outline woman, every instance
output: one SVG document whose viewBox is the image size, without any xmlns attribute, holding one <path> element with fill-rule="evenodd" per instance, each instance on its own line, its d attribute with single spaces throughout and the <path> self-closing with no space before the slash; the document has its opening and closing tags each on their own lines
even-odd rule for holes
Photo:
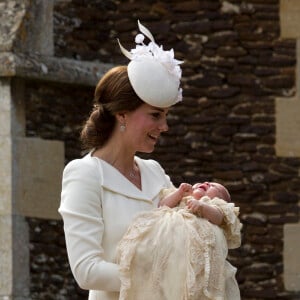
<svg viewBox="0 0 300 300">
<path fill-rule="evenodd" d="M 115 261 L 116 247 L 137 213 L 158 207 L 160 190 L 172 187 L 170 179 L 158 163 L 152 160 L 144 160 L 136 156 L 136 152 L 152 153 L 161 133 L 168 130 L 166 117 L 170 106 L 181 100 L 181 92 L 179 88 L 181 73 L 178 61 L 174 59 L 173 51 L 165 51 L 156 44 L 150 32 L 139 23 L 139 28 L 151 41 L 147 46 L 143 42 L 144 36 L 140 34 L 136 37 L 137 47 L 129 52 L 120 45 L 122 52 L 131 60 L 129 65 L 113 68 L 99 81 L 95 91 L 95 106 L 81 133 L 82 144 L 91 151 L 81 159 L 74 160 L 66 166 L 63 174 L 61 203 L 59 211 L 63 218 L 68 256 L 71 268 L 75 278 L 81 288 L 90 290 L 89 300 L 110 300 L 119 298 L 120 285 L 119 268 Z"/>
</svg>

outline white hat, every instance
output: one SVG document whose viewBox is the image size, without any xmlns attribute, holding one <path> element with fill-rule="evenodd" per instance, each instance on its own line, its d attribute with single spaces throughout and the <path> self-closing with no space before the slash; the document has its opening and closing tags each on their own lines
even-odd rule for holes
<svg viewBox="0 0 300 300">
<path fill-rule="evenodd" d="M 131 85 L 138 96 L 145 102 L 153 106 L 163 108 L 171 106 L 182 100 L 182 89 L 180 88 L 181 70 L 179 65 L 183 62 L 175 59 L 174 58 L 174 50 L 164 51 L 162 46 L 159 47 L 155 42 L 153 37 L 150 31 L 138 21 L 139 30 L 144 34 L 138 34 L 135 39 L 137 46 L 129 52 L 122 46 L 118 40 L 122 53 L 131 60 L 128 66 L 128 75 Z M 144 35 L 150 39 L 150 43 L 146 45 L 143 43 Z"/>
</svg>

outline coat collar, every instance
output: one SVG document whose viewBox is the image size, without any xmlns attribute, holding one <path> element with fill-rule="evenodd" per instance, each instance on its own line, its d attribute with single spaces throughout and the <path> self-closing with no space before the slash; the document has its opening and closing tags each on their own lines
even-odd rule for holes
<svg viewBox="0 0 300 300">
<path fill-rule="evenodd" d="M 135 156 L 135 160 L 140 169 L 142 188 L 141 190 L 139 189 L 133 184 L 115 168 L 111 165 L 103 160 L 96 157 L 92 157 L 90 154 L 90 157 L 96 161 L 100 170 L 102 180 L 101 184 L 103 188 L 119 194 L 121 194 L 127 197 L 150 202 L 153 202 L 153 199 L 160 193 L 161 189 L 165 188 L 165 179 L 161 177 L 159 172 L 157 172 L 157 166 L 148 161 Z"/>
</svg>

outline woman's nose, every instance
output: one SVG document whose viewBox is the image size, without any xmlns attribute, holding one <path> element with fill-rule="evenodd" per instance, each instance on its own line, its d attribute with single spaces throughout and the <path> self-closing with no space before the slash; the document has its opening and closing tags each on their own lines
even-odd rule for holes
<svg viewBox="0 0 300 300">
<path fill-rule="evenodd" d="M 161 132 L 165 132 L 168 131 L 168 125 L 166 120 L 164 120 L 160 125 L 159 129 Z"/>
</svg>

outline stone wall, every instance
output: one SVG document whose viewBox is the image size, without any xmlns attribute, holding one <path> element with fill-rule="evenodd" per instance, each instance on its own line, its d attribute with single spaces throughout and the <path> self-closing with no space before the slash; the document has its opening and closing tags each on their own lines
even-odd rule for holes
<svg viewBox="0 0 300 300">
<path fill-rule="evenodd" d="M 283 228 L 285 224 L 299 221 L 298 205 L 300 180 L 299 175 L 300 159 L 296 157 L 277 157 L 275 150 L 275 97 L 289 98 L 295 95 L 296 42 L 292 39 L 281 40 L 279 22 L 279 0 L 221 1 L 217 0 L 197 1 L 144 1 L 80 0 L 66 1 L 61 0 L 54 3 L 54 51 L 56 56 L 116 64 L 126 63 L 117 46 L 116 37 L 120 39 L 126 48 L 132 47 L 138 19 L 151 30 L 158 43 L 162 43 L 166 49 L 173 47 L 176 51 L 176 57 L 184 60 L 183 75 L 184 102 L 171 109 L 169 116 L 169 132 L 165 134 L 152 157 L 158 160 L 169 174 L 176 185 L 183 181 L 193 182 L 205 180 L 215 180 L 225 184 L 230 191 L 234 202 L 241 207 L 241 219 L 244 225 L 242 247 L 230 252 L 230 261 L 239 268 L 237 276 L 243 300 L 264 299 L 300 299 L 300 295 L 285 290 L 283 279 Z M 26 136 L 65 141 L 66 162 L 81 155 L 78 137 L 80 126 L 91 108 L 93 89 L 73 86 L 26 82 Z M 84 299 L 85 292 L 78 289 L 71 276 L 64 247 L 62 222 L 28 218 L 31 248 L 31 293 L 33 299 Z"/>
<path fill-rule="evenodd" d="M 33 82 L 27 82 L 26 95 L 27 102 L 26 105 L 26 135 L 32 137 L 38 137 L 49 140 L 60 140 L 65 142 L 65 163 L 73 159 L 81 156 L 81 150 L 78 138 L 81 125 L 84 121 L 90 110 L 92 101 L 93 89 L 89 88 L 55 84 Z M 48 220 L 36 218 L 26 218 L 30 229 L 29 239 L 30 241 L 30 271 L 31 277 L 30 290 L 32 299 L 74 300 L 87 299 L 87 292 L 80 289 L 75 282 L 70 269 L 67 258 L 65 241 L 63 231 L 63 225 L 61 220 Z M 53 158 L 45 156 L 50 165 Z"/>
</svg>

